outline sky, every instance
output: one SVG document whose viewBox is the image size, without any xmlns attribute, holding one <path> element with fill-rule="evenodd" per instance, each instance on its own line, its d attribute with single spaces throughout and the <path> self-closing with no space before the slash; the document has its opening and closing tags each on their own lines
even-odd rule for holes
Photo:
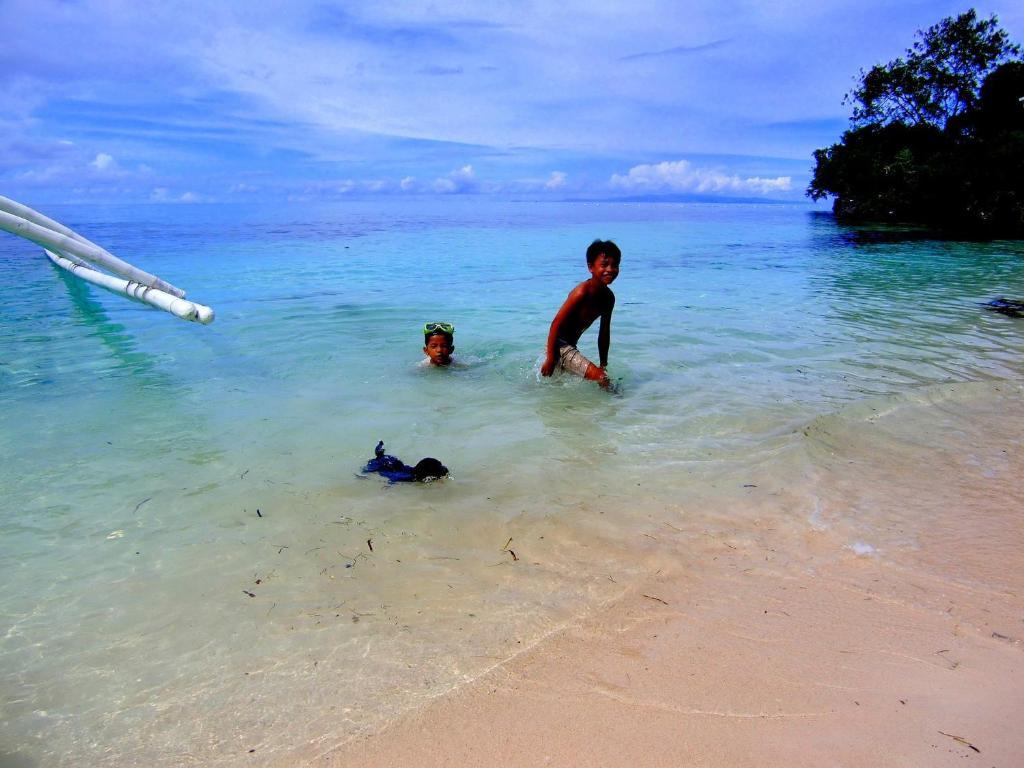
<svg viewBox="0 0 1024 768">
<path fill-rule="evenodd" d="M 915 32 L 972 6 L 957 3 L 860 0 L 621 0 L 569 0 L 495 3 L 478 0 L 384 2 L 224 1 L 0 0 L 0 193 L 26 203 L 326 201 L 383 196 L 483 195 L 512 199 L 601 199 L 664 195 L 777 200 L 802 200 L 812 170 L 812 150 L 835 143 L 848 124 L 850 108 L 842 102 L 861 69 L 892 60 L 913 43 Z M 1000 0 L 995 6 L 975 6 L 982 17 L 995 13 L 1013 41 L 1024 42 L 1024 3 Z"/>
</svg>

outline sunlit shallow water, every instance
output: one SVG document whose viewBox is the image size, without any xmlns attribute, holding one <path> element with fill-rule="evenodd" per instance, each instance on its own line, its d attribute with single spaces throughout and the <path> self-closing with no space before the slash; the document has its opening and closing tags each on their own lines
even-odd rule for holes
<svg viewBox="0 0 1024 768">
<path fill-rule="evenodd" d="M 871 476 L 872 494 L 848 485 L 822 492 L 832 468 L 879 450 L 896 466 L 914 466 L 914 434 L 925 434 L 942 415 L 994 397 L 993 386 L 1021 379 L 1024 322 L 984 311 L 978 304 L 999 295 L 1024 297 L 1024 247 L 1015 243 L 969 244 L 887 238 L 849 231 L 805 206 L 481 203 L 354 203 L 329 209 L 259 210 L 213 206 L 70 207 L 45 211 L 121 256 L 187 289 L 218 312 L 212 327 L 190 325 L 64 277 L 31 245 L 10 236 L 0 241 L 0 278 L 7 310 L 0 322 L 0 617 L 0 754 L 10 765 L 209 765 L 282 760 L 332 746 L 478 674 L 580 614 L 614 598 L 639 572 L 669 565 L 646 531 L 667 521 L 679 531 L 745 531 L 753 522 L 737 501 L 755 492 L 786 493 L 786 504 L 756 507 L 795 531 L 829 529 L 835 549 L 892 558 L 926 521 L 909 519 L 894 533 L 880 523 L 886 477 Z M 615 397 L 573 379 L 540 380 L 537 368 L 549 321 L 570 287 L 587 276 L 583 252 L 594 237 L 616 239 L 624 253 L 613 326 L 610 372 L 621 390 Z M 378 438 L 407 462 L 435 455 L 453 470 L 450 480 L 424 487 L 393 486 L 358 474 Z M 462 369 L 418 369 L 424 320 L 453 321 Z M 905 413 L 899 439 L 874 440 L 873 409 Z M 593 330 L 581 346 L 594 354 Z"/>
</svg>

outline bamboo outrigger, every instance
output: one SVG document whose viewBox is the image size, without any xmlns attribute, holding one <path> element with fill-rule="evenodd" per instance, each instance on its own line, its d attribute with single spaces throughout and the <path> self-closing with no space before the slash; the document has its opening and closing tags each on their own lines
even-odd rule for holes
<svg viewBox="0 0 1024 768">
<path fill-rule="evenodd" d="M 81 279 L 170 313 L 182 319 L 207 324 L 213 322 L 214 314 L 212 308 L 185 299 L 185 291 L 120 259 L 63 225 L 26 206 L 0 195 L 0 228 L 42 246 L 49 259 L 58 266 Z M 97 268 L 102 268 L 114 275 L 104 273 Z"/>
</svg>

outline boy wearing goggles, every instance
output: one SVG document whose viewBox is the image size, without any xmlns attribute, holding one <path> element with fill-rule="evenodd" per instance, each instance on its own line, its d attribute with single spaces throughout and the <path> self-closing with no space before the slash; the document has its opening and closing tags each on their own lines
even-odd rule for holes
<svg viewBox="0 0 1024 768">
<path fill-rule="evenodd" d="M 455 349 L 453 341 L 454 328 L 452 324 L 440 322 L 428 322 L 423 327 L 424 341 L 423 353 L 428 357 L 420 364 L 426 366 L 449 366 L 453 361 L 452 354 Z"/>
<path fill-rule="evenodd" d="M 556 367 L 576 374 L 588 380 L 596 381 L 604 389 L 610 388 L 610 381 L 606 373 L 610 340 L 610 321 L 616 298 L 608 286 L 615 280 L 619 272 L 621 250 L 611 241 L 596 240 L 587 248 L 586 257 L 591 277 L 578 285 L 571 291 L 551 323 L 546 349 L 546 357 L 541 369 L 542 376 L 551 376 Z M 598 340 L 600 366 L 595 365 L 578 351 L 576 346 L 581 335 L 600 317 Z"/>
</svg>

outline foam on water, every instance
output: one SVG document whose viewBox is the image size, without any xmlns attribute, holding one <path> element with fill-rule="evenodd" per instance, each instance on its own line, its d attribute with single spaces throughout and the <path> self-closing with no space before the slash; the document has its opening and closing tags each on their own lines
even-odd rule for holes
<svg viewBox="0 0 1024 768">
<path fill-rule="evenodd" d="M 482 672 L 620 592 L 645 569 L 687 566 L 658 546 L 658 536 L 752 536 L 763 522 L 829 543 L 820 550 L 883 558 L 918 555 L 914 567 L 938 569 L 930 543 L 945 543 L 963 521 L 939 514 L 940 525 L 892 513 L 891 499 L 943 423 L 984 478 L 1005 470 L 998 456 L 955 412 L 998 408 L 997 382 L 1020 377 L 1024 325 L 976 306 L 994 295 L 1024 295 L 1021 245 L 867 241 L 801 206 L 490 204 L 472 203 L 354 203 L 329 210 L 258 211 L 228 207 L 69 208 L 47 212 L 115 253 L 181 286 L 219 313 L 212 327 L 192 326 L 65 279 L 30 244 L 0 240 L 0 275 L 8 308 L 0 338 L 0 580 L 1 743 L 17 765 L 209 765 L 287 761 L 296 749 L 324 750 Z M 615 398 L 572 379 L 538 380 L 538 360 L 553 311 L 586 272 L 582 252 L 594 237 L 613 237 L 624 250 L 610 361 L 623 391 Z M 392 486 L 357 474 L 378 440 L 407 462 L 434 455 L 452 469 L 452 479 L 425 487 Z M 417 368 L 425 319 L 455 322 L 457 355 L 471 364 L 450 372 Z M 839 470 L 867 457 L 887 459 L 861 481 Z M 972 544 L 987 556 L 1003 556 L 975 520 Z"/>
</svg>

